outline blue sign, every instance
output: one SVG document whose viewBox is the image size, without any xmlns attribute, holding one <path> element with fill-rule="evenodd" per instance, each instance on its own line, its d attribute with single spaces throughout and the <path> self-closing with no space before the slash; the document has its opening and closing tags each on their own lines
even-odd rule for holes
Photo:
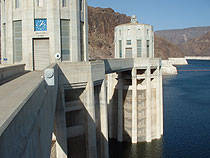
<svg viewBox="0 0 210 158">
<path fill-rule="evenodd" d="M 35 31 L 47 31 L 47 19 L 35 19 L 34 24 L 35 25 L 34 28 Z"/>
<path fill-rule="evenodd" d="M 4 61 L 7 61 L 7 58 L 3 58 Z"/>
</svg>

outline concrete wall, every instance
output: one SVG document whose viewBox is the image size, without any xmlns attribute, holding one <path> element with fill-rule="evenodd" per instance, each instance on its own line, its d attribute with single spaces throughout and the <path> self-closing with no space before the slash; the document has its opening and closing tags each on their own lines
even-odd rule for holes
<svg viewBox="0 0 210 158">
<path fill-rule="evenodd" d="M 38 6 L 38 1 L 28 0 L 19 0 L 19 6 L 17 9 L 15 6 L 15 1 L 11 0 L 2 1 L 1 6 L 1 40 L 2 64 L 14 64 L 15 60 L 13 59 L 14 55 L 14 43 L 13 36 L 14 38 L 13 27 L 13 22 L 21 20 L 22 24 L 22 60 L 18 63 L 22 63 L 26 64 L 26 69 L 33 70 L 34 61 L 33 48 L 34 50 L 33 41 L 35 39 L 49 39 L 49 59 L 50 63 L 62 62 L 60 58 L 58 61 L 55 57 L 55 53 L 61 53 L 61 37 L 60 20 L 64 19 L 70 22 L 69 28 L 70 32 L 69 36 L 70 38 L 69 42 L 70 48 L 70 61 L 76 62 L 81 61 L 80 36 L 80 23 L 83 22 L 84 24 L 83 34 L 84 36 L 84 60 L 87 61 L 88 59 L 88 40 L 87 36 L 88 32 L 88 23 L 87 4 L 86 0 L 82 0 L 82 9 L 80 12 L 80 1 L 76 0 L 67 1 L 66 7 L 62 7 L 62 0 L 56 1 L 48 0 L 44 0 L 42 6 Z M 35 26 L 34 21 L 36 19 L 47 19 L 47 31 L 34 31 Z"/>
<path fill-rule="evenodd" d="M 173 65 L 188 65 L 188 63 L 186 59 L 187 58 L 169 58 L 168 61 L 170 63 Z"/>
<path fill-rule="evenodd" d="M 0 82 L 1 82 L 9 78 L 22 74 L 25 72 L 25 64 L 22 64 L 18 65 L 0 65 Z"/>
<path fill-rule="evenodd" d="M 103 61 L 95 61 L 97 62 L 69 63 L 61 63 L 59 76 L 61 89 L 64 91 L 59 94 L 63 95 L 63 99 L 64 105 L 63 115 L 66 115 L 66 120 L 62 122 L 63 126 L 59 128 L 56 128 L 56 132 L 66 130 L 66 134 L 67 150 L 66 156 L 73 158 L 83 157 L 94 158 L 108 158 L 108 122 L 107 113 L 106 90 L 105 69 Z M 61 150 L 58 152 L 63 152 L 65 158 L 65 152 Z M 65 140 L 62 141 L 65 147 Z"/>
<path fill-rule="evenodd" d="M 51 145 L 52 141 L 52 137 L 54 118 L 55 109 L 56 105 L 58 82 L 57 75 L 57 67 L 53 66 L 55 73 L 55 86 L 48 86 L 44 79 L 42 78 L 43 72 L 32 72 L 24 75 L 0 87 L 0 115 L 1 119 L 0 124 L 0 152 L 1 158 L 21 157 L 26 158 L 32 157 L 37 158 L 37 157 L 42 158 L 50 157 Z"/>
</svg>

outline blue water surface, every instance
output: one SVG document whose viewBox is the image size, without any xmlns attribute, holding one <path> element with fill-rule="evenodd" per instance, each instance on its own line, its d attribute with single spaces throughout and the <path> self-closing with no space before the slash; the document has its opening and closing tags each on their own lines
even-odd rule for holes
<svg viewBox="0 0 210 158">
<path fill-rule="evenodd" d="M 152 143 L 139 143 L 136 145 L 132 145 L 129 143 L 118 143 L 114 140 L 111 140 L 110 147 L 110 157 L 113 158 L 210 158 L 210 61 L 188 60 L 189 65 L 183 66 L 177 66 L 178 70 L 178 75 L 168 76 L 163 77 L 163 85 L 164 107 L 164 134 L 162 139 L 152 141 Z"/>
</svg>

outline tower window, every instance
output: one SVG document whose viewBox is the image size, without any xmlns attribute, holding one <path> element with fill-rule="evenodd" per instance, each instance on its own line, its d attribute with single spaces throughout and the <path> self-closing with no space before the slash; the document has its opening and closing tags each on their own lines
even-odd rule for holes
<svg viewBox="0 0 210 158">
<path fill-rule="evenodd" d="M 80 11 L 83 11 L 83 0 L 80 0 Z"/>
<path fill-rule="evenodd" d="M 39 7 L 43 7 L 44 3 L 43 1 L 45 0 L 38 0 L 37 3 L 38 8 Z"/>
<path fill-rule="evenodd" d="M 149 35 L 149 29 L 147 29 L 147 35 Z"/>
<path fill-rule="evenodd" d="M 131 40 L 127 40 L 127 45 L 131 45 Z"/>
<path fill-rule="evenodd" d="M 149 57 L 149 53 L 150 45 L 149 46 L 150 41 L 148 39 L 147 41 L 147 57 Z"/>
<path fill-rule="evenodd" d="M 66 7 L 67 6 L 66 1 L 67 0 L 62 0 L 62 7 Z"/>
<path fill-rule="evenodd" d="M 122 40 L 119 40 L 119 57 L 122 58 Z"/>
<path fill-rule="evenodd" d="M 81 61 L 84 61 L 84 22 L 80 22 L 80 43 L 81 57 Z"/>
<path fill-rule="evenodd" d="M 21 62 L 22 58 L 22 21 L 14 21 L 13 24 L 13 30 L 14 38 L 13 36 L 14 44 L 14 61 L 17 62 Z"/>
<path fill-rule="evenodd" d="M 142 55 L 142 41 L 141 40 L 137 40 L 137 57 L 141 57 Z"/>
<path fill-rule="evenodd" d="M 19 4 L 20 6 L 19 1 L 19 0 L 15 0 L 15 8 L 19 8 Z"/>
<path fill-rule="evenodd" d="M 61 51 L 62 61 L 69 61 L 70 59 L 70 34 L 69 36 L 70 32 L 70 21 L 66 20 L 61 20 Z"/>
</svg>

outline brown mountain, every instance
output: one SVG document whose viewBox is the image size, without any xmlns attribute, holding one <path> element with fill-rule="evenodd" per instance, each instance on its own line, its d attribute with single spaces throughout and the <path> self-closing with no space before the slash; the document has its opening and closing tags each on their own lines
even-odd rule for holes
<svg viewBox="0 0 210 158">
<path fill-rule="evenodd" d="M 184 57 L 184 53 L 182 52 L 178 46 L 174 45 L 170 42 L 163 38 L 157 35 L 155 35 L 154 43 L 155 51 L 155 57 L 159 57 L 165 59 L 169 58 L 170 57 Z"/>
<path fill-rule="evenodd" d="M 165 39 L 166 39 L 174 44 L 181 44 L 186 43 L 192 39 L 195 38 L 197 38 L 209 32 L 210 30 L 210 26 L 208 27 L 194 27 L 182 29 L 166 30 L 158 31 L 154 32 L 161 37 Z"/>
<path fill-rule="evenodd" d="M 120 24 L 128 23 L 130 21 L 130 17 L 129 17 L 124 14 L 116 13 L 113 9 L 109 8 L 98 8 L 88 7 L 88 11 L 89 17 L 88 15 L 89 29 L 89 50 L 90 58 L 110 58 L 114 56 L 114 27 Z"/>
<path fill-rule="evenodd" d="M 193 39 L 189 41 L 185 44 L 180 45 L 180 47 L 184 53 L 185 55 L 192 56 L 210 56 L 210 32 L 208 32 L 208 33 L 200 37 L 196 38 Z"/>
<path fill-rule="evenodd" d="M 88 17 L 89 23 L 89 50 L 90 58 L 109 58 L 114 57 L 114 27 L 120 24 L 122 24 L 130 22 L 130 17 L 125 15 L 125 14 L 116 13 L 113 9 L 109 8 L 96 8 L 90 7 L 88 8 L 89 14 L 89 19 Z M 179 48 L 168 41 L 156 35 L 155 38 L 155 56 L 157 57 L 161 57 L 165 59 L 169 57 L 181 57 L 184 55 L 183 54 Z"/>
</svg>

